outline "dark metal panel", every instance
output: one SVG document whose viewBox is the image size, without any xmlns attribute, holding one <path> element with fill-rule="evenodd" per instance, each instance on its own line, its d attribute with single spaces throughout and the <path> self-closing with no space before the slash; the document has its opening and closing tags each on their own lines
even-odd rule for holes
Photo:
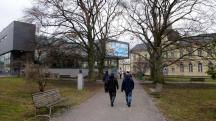
<svg viewBox="0 0 216 121">
<path fill-rule="evenodd" d="M 1 55 L 10 51 L 13 50 L 13 37 L 14 23 L 12 23 L 10 24 L 0 32 L 0 55 Z"/>
<path fill-rule="evenodd" d="M 13 50 L 30 51 L 34 51 L 33 44 L 33 43 L 35 40 L 35 25 L 26 23 L 20 22 L 15 21 L 14 24 L 14 31 Z"/>
</svg>

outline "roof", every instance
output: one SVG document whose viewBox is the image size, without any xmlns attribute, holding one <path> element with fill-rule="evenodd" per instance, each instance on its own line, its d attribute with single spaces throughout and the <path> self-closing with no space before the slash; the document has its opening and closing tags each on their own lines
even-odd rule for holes
<svg viewBox="0 0 216 121">
<path fill-rule="evenodd" d="M 209 34 L 200 34 L 195 36 L 185 37 L 181 39 L 183 40 L 179 42 L 180 46 L 186 46 L 194 43 L 195 45 L 195 43 L 198 44 L 203 44 L 212 42 L 216 37 L 216 33 L 211 33 Z"/>
<path fill-rule="evenodd" d="M 144 44 L 139 44 L 135 45 L 131 50 L 130 49 L 131 53 L 136 52 L 145 51 L 146 49 L 146 45 Z"/>
</svg>

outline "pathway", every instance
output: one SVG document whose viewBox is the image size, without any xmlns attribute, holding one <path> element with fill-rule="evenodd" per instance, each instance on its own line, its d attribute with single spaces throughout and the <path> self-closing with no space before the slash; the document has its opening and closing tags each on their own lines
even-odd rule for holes
<svg viewBox="0 0 216 121">
<path fill-rule="evenodd" d="M 110 104 L 108 94 L 104 93 L 102 89 L 95 95 L 84 103 L 78 106 L 76 106 L 70 110 L 62 114 L 57 114 L 57 115 L 53 117 L 52 121 L 165 121 L 164 118 L 160 112 L 159 112 L 151 98 L 150 98 L 144 90 L 142 86 L 137 83 L 135 83 L 135 89 L 133 92 L 133 99 L 131 107 L 127 107 L 125 100 L 124 93 L 121 93 L 119 89 L 117 95 L 115 102 L 114 107 L 110 107 Z"/>
</svg>

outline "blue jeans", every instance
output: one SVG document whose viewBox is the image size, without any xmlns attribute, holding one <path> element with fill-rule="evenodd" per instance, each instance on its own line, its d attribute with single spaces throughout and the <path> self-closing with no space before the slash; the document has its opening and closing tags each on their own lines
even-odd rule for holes
<svg viewBox="0 0 216 121">
<path fill-rule="evenodd" d="M 111 103 L 114 103 L 116 95 L 116 92 L 109 92 L 110 99 Z"/>
<path fill-rule="evenodd" d="M 131 104 L 132 98 L 132 91 L 128 92 L 125 92 L 126 98 L 126 100 L 127 104 Z"/>
</svg>

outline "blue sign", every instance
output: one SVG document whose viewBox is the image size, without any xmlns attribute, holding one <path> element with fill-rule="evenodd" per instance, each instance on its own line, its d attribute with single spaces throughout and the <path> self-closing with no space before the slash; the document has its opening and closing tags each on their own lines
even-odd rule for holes
<svg viewBox="0 0 216 121">
<path fill-rule="evenodd" d="M 111 41 L 107 43 L 107 48 L 106 46 L 107 50 L 106 48 L 107 52 L 107 56 L 110 57 L 115 57 L 124 58 L 128 58 L 129 56 L 129 44 L 127 43 L 115 41 Z"/>
</svg>

